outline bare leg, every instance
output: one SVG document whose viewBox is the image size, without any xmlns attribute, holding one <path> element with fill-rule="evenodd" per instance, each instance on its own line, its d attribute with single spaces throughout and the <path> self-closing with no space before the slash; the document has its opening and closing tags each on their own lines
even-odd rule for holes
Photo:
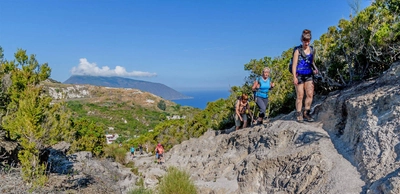
<svg viewBox="0 0 400 194">
<path fill-rule="evenodd" d="M 314 90 L 314 86 L 313 81 L 307 81 L 305 84 L 306 99 L 305 100 L 305 109 L 303 113 L 303 115 L 304 119 L 310 122 L 312 122 L 315 120 L 311 117 L 310 112 L 310 110 L 313 98 Z"/>
<path fill-rule="evenodd" d="M 304 84 L 299 84 L 295 86 L 296 90 L 296 110 L 297 112 L 301 112 L 302 108 L 302 103 L 304 95 Z"/>
<path fill-rule="evenodd" d="M 313 99 L 314 91 L 314 85 L 313 81 L 307 81 L 305 84 L 305 90 L 306 94 L 305 107 L 306 110 L 310 110 Z"/>
</svg>

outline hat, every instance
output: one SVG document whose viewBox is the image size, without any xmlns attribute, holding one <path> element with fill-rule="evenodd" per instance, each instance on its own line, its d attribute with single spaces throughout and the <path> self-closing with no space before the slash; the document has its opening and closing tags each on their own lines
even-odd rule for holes
<svg viewBox="0 0 400 194">
<path fill-rule="evenodd" d="M 161 146 L 160 142 L 159 144 L 158 142 L 158 146 Z"/>
</svg>

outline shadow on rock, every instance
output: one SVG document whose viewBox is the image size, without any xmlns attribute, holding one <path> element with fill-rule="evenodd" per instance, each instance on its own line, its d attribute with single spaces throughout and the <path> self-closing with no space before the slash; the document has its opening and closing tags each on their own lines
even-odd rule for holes
<svg viewBox="0 0 400 194">
<path fill-rule="evenodd" d="M 299 147 L 302 146 L 313 144 L 314 142 L 318 142 L 321 138 L 329 138 L 328 136 L 318 132 L 305 132 L 298 136 L 298 137 L 295 142 L 295 144 L 299 146 Z"/>
</svg>

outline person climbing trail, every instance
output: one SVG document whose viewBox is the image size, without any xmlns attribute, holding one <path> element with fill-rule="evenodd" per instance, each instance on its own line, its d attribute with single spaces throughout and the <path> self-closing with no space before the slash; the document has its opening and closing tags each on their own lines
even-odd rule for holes
<svg viewBox="0 0 400 194">
<path fill-rule="evenodd" d="M 255 80 L 253 84 L 252 89 L 255 93 L 255 97 L 256 103 L 260 110 L 257 120 L 257 125 L 262 124 L 265 116 L 266 110 L 268 103 L 268 93 L 275 85 L 272 81 L 271 83 L 270 74 L 270 68 L 266 67 L 265 67 L 262 72 L 262 76 Z"/>
</svg>

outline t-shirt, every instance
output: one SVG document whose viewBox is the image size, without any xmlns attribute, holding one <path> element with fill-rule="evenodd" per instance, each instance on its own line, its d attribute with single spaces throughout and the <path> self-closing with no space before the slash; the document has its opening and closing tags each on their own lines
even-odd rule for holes
<svg viewBox="0 0 400 194">
<path fill-rule="evenodd" d="M 163 154 L 164 150 L 162 146 L 158 147 L 157 148 L 157 153 L 162 154 Z"/>
<path fill-rule="evenodd" d="M 134 152 L 135 150 L 134 146 L 133 148 L 132 146 L 130 149 L 131 152 Z"/>
</svg>

